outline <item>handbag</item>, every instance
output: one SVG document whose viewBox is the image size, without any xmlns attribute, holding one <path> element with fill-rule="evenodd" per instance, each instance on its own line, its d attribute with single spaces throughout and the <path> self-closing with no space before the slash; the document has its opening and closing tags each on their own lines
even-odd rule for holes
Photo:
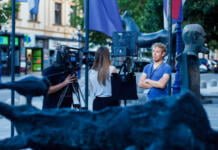
<svg viewBox="0 0 218 150">
<path fill-rule="evenodd" d="M 134 73 L 121 74 L 119 73 L 112 73 L 111 79 L 112 91 L 112 95 L 113 99 L 120 100 L 136 100 L 138 99 L 137 92 L 136 81 L 136 77 Z"/>
</svg>

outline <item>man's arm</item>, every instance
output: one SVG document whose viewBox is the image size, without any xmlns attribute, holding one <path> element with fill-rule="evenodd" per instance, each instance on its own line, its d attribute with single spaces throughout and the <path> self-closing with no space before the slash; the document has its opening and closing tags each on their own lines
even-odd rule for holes
<svg viewBox="0 0 218 150">
<path fill-rule="evenodd" d="M 164 74 L 160 80 L 156 81 L 149 79 L 145 79 L 145 81 L 143 81 L 151 86 L 151 87 L 160 88 L 162 89 L 166 87 L 168 80 L 169 82 L 170 75 L 168 74 Z"/>
<path fill-rule="evenodd" d="M 48 94 L 50 94 L 54 93 L 58 91 L 64 87 L 71 83 L 74 83 L 72 82 L 76 80 L 76 78 L 74 76 L 68 75 L 63 82 L 59 83 L 60 84 L 54 85 L 49 87 Z"/>
<path fill-rule="evenodd" d="M 146 80 L 146 76 L 148 76 L 144 73 L 143 73 L 140 78 L 138 84 L 139 87 L 141 88 L 145 88 L 145 89 L 153 87 L 151 85 L 145 82 Z"/>
</svg>

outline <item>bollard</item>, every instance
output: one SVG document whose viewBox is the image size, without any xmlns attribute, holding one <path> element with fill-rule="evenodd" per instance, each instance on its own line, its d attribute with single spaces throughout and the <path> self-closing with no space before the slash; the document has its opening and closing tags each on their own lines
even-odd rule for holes
<svg viewBox="0 0 218 150">
<path fill-rule="evenodd" d="M 216 87 L 217 85 L 217 80 L 213 79 L 211 81 L 210 79 L 209 85 L 212 87 Z"/>
<path fill-rule="evenodd" d="M 205 81 L 201 81 L 200 88 L 204 88 L 203 89 L 207 88 L 207 82 Z"/>
</svg>

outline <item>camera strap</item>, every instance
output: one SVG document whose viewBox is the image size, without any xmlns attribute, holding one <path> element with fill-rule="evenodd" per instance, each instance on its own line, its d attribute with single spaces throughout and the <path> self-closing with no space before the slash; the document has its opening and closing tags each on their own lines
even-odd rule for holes
<svg viewBox="0 0 218 150">
<path fill-rule="evenodd" d="M 151 79 L 155 72 L 156 71 L 162 66 L 163 62 L 160 64 L 154 69 L 154 65 L 153 62 L 150 66 L 150 70 L 149 68 L 150 71 L 150 73 L 148 77 L 150 79 Z"/>
</svg>

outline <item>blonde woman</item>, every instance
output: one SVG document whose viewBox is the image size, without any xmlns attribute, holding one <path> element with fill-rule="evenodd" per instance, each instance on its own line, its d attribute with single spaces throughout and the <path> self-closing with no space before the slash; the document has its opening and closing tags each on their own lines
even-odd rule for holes
<svg viewBox="0 0 218 150">
<path fill-rule="evenodd" d="M 111 74 L 113 73 L 117 73 L 117 69 L 113 66 L 111 64 L 109 49 L 106 47 L 99 47 L 95 55 L 95 59 L 92 67 L 90 70 L 89 74 L 90 88 L 90 94 L 91 94 L 95 97 L 93 103 L 93 109 L 94 111 L 103 109 L 107 107 L 115 106 L 119 106 L 119 101 L 112 99 L 111 80 Z"/>
</svg>

